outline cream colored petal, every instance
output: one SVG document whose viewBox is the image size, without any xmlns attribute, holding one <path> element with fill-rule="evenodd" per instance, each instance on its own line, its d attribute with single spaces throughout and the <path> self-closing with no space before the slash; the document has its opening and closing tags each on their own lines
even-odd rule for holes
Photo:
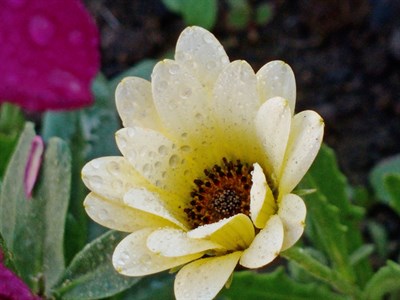
<svg viewBox="0 0 400 300">
<path fill-rule="evenodd" d="M 295 115 L 292 121 L 291 131 L 288 144 L 285 155 L 280 182 L 280 192 L 283 194 L 290 193 L 300 181 L 311 165 L 315 158 L 320 148 L 323 136 L 324 126 L 323 120 L 315 111 L 304 111 Z"/>
<path fill-rule="evenodd" d="M 187 229 L 186 225 L 182 224 L 176 216 L 174 216 L 173 212 L 169 211 L 168 206 L 165 199 L 160 199 L 160 196 L 153 192 L 148 191 L 144 188 L 139 188 L 130 190 L 126 193 L 123 199 L 127 206 L 152 214 L 169 221 L 179 227 L 185 229 Z M 179 209 L 182 211 L 184 209 Z"/>
<path fill-rule="evenodd" d="M 237 215 L 221 220 L 218 222 L 197 227 L 197 228 L 193 230 L 188 232 L 188 237 L 200 239 L 207 238 L 223 246 L 229 250 L 235 250 L 244 249 L 248 247 L 253 240 L 255 234 L 253 225 L 249 217 L 243 214 L 237 214 Z"/>
<path fill-rule="evenodd" d="M 175 60 L 182 64 L 205 86 L 212 86 L 224 66 L 228 64 L 229 60 L 222 46 L 212 33 L 200 27 L 194 26 L 186 28 L 181 34 L 176 47 Z"/>
<path fill-rule="evenodd" d="M 250 160 L 255 157 L 259 157 L 260 153 L 256 153 L 258 145 L 254 124 L 255 117 L 260 104 L 257 92 L 256 84 L 257 84 L 254 72 L 248 63 L 244 61 L 235 61 L 224 68 L 217 80 L 213 93 L 213 102 L 212 106 L 217 124 L 217 132 L 222 137 L 219 143 L 219 147 L 224 154 L 233 157 L 239 157 L 243 160 Z"/>
<path fill-rule="evenodd" d="M 139 127 L 131 128 L 120 129 L 116 134 L 117 145 L 122 153 L 138 172 L 145 178 L 155 186 L 181 195 L 186 197 L 190 192 L 190 186 L 187 182 L 191 182 L 194 177 L 186 163 L 189 162 L 183 158 L 182 151 L 172 141 L 160 133 L 153 130 Z"/>
<path fill-rule="evenodd" d="M 130 163 L 123 157 L 101 157 L 91 161 L 84 166 L 82 170 L 82 180 L 89 189 L 97 194 L 109 199 L 116 199 L 114 200 L 122 199 L 125 193 L 129 190 L 135 187 L 144 187 L 148 186 L 148 182 L 136 172 Z"/>
<path fill-rule="evenodd" d="M 134 232 L 122 240 L 116 247 L 112 258 L 112 262 L 116 270 L 123 275 L 132 276 L 143 276 L 160 272 L 171 268 L 176 267 L 201 257 L 204 254 L 200 253 L 178 257 L 164 257 L 149 250 L 146 245 L 146 241 L 148 237 L 154 230 L 154 228 L 146 228 Z"/>
<path fill-rule="evenodd" d="M 163 256 L 172 257 L 176 257 L 198 253 L 206 251 L 213 249 L 220 249 L 223 247 L 218 244 L 209 240 L 203 239 L 195 239 L 187 237 L 187 232 L 182 230 L 171 228 L 162 228 L 155 231 L 148 237 L 147 242 L 147 246 L 150 250 Z"/>
<path fill-rule="evenodd" d="M 262 169 L 259 164 L 255 163 L 253 166 L 252 181 L 253 183 L 250 192 L 250 215 L 255 227 L 259 228 L 263 228 L 268 220 L 276 211 L 276 206 L 274 197 L 272 192 L 267 183 L 266 178 Z"/>
<path fill-rule="evenodd" d="M 161 129 L 159 117 L 155 108 L 152 97 L 151 84 L 149 81 L 136 77 L 125 77 L 119 84 L 116 89 L 115 96 L 117 109 L 122 121 L 124 127 L 132 127 L 137 126 L 159 130 Z"/>
<path fill-rule="evenodd" d="M 279 254 L 282 246 L 284 235 L 283 225 L 280 218 L 276 214 L 270 218 L 265 227 L 257 234 L 249 248 L 244 251 L 241 258 L 239 263 L 243 266 L 249 268 L 259 268 L 269 263 L 276 258 Z"/>
<path fill-rule="evenodd" d="M 278 96 L 284 98 L 288 101 L 293 116 L 295 108 L 296 94 L 296 86 L 295 77 L 293 72 L 289 65 L 282 61 L 271 61 L 265 65 L 257 72 L 258 90 L 260 97 L 261 101 L 264 102 L 271 98 L 277 97 Z"/>
<path fill-rule="evenodd" d="M 277 178 L 280 174 L 285 153 L 289 137 L 292 116 L 290 108 L 286 100 L 280 97 L 276 97 L 269 100 L 262 105 L 257 113 L 255 121 L 257 135 L 261 141 L 269 163 L 272 168 L 273 177 Z"/>
<path fill-rule="evenodd" d="M 94 193 L 89 193 L 84 200 L 84 206 L 87 213 L 93 220 L 103 226 L 120 231 L 130 232 L 147 227 L 173 226 L 171 222 L 157 216 L 138 210 L 126 206 L 121 200 L 119 201 L 110 200 L 99 196 Z"/>
<path fill-rule="evenodd" d="M 174 287 L 175 296 L 177 300 L 199 299 L 204 300 L 212 300 L 224 286 L 230 277 L 236 266 L 242 252 L 235 252 L 224 256 L 223 256 L 200 259 L 185 266 L 179 271 L 176 277 Z"/>
<path fill-rule="evenodd" d="M 205 89 L 201 84 L 186 68 L 176 61 L 169 60 L 165 60 L 158 63 L 154 68 L 152 75 L 152 89 L 155 105 L 164 126 L 168 129 L 170 134 L 180 139 L 185 136 L 193 134 L 200 128 L 209 126 L 208 96 Z"/>
<path fill-rule="evenodd" d="M 286 194 L 281 200 L 279 207 L 278 215 L 283 223 L 284 233 L 284 238 L 282 247 L 281 252 L 289 248 L 297 242 L 303 233 L 305 224 L 306 212 L 306 207 L 303 200 L 297 195 L 293 194 Z"/>
</svg>

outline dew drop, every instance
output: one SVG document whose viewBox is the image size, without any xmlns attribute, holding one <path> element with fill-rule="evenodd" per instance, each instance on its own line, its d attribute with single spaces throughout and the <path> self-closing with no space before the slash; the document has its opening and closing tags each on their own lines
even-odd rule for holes
<svg viewBox="0 0 400 300">
<path fill-rule="evenodd" d="M 179 73 L 180 72 L 180 68 L 179 65 L 175 64 L 173 65 L 171 65 L 169 69 L 169 73 L 172 75 L 175 75 Z"/>
<path fill-rule="evenodd" d="M 102 209 L 98 212 L 98 216 L 101 221 L 104 221 L 108 219 L 109 217 L 108 211 L 106 209 Z"/>
<path fill-rule="evenodd" d="M 184 145 L 180 147 L 180 150 L 184 152 L 187 152 L 191 151 L 191 147 L 187 145 Z"/>
<path fill-rule="evenodd" d="M 120 170 L 120 167 L 118 163 L 114 161 L 110 161 L 107 166 L 107 170 L 112 174 L 114 175 L 119 174 Z"/>
<path fill-rule="evenodd" d="M 136 132 L 137 131 L 133 128 L 128 128 L 127 131 L 127 135 L 131 138 L 135 136 Z"/>
<path fill-rule="evenodd" d="M 95 187 L 99 187 L 103 184 L 103 180 L 102 177 L 95 175 L 96 176 L 91 176 L 89 179 L 91 184 Z"/>
<path fill-rule="evenodd" d="M 50 21 L 47 17 L 39 15 L 37 15 L 32 17 L 29 23 L 28 28 L 30 36 L 35 43 L 41 46 L 44 46 L 48 44 L 53 37 L 55 33 L 55 27 L 52 21 Z"/>
<path fill-rule="evenodd" d="M 129 160 L 135 160 L 137 156 L 137 153 L 135 149 L 131 149 L 127 154 L 127 155 L 129 158 Z"/>
<path fill-rule="evenodd" d="M 120 256 L 117 261 L 116 263 L 118 266 L 119 267 L 124 267 L 130 258 L 129 253 L 127 251 L 123 251 L 120 255 Z"/>
<path fill-rule="evenodd" d="M 173 168 L 176 168 L 179 162 L 179 158 L 178 156 L 174 154 L 174 155 L 171 156 L 169 160 L 169 166 Z"/>
<path fill-rule="evenodd" d="M 147 164 L 144 164 L 142 168 L 143 174 L 143 175 L 148 176 L 150 175 L 152 170 L 152 166 L 150 164 L 146 163 Z"/>
<path fill-rule="evenodd" d="M 188 87 L 183 89 L 182 90 L 180 94 L 180 96 L 182 99 L 186 99 L 189 98 L 192 94 L 192 89 Z"/>
<path fill-rule="evenodd" d="M 216 66 L 216 62 L 214 61 L 210 61 L 206 64 L 206 68 L 209 70 L 210 70 L 214 69 Z"/>
<path fill-rule="evenodd" d="M 165 91 L 166 90 L 168 86 L 168 82 L 166 81 L 160 81 L 157 86 L 157 90 L 161 92 Z"/>
<path fill-rule="evenodd" d="M 222 56 L 221 58 L 221 62 L 222 64 L 226 64 L 229 63 L 229 59 L 225 56 Z"/>
<path fill-rule="evenodd" d="M 166 155 L 168 153 L 168 149 L 167 146 L 163 145 L 161 145 L 160 147 L 159 145 L 158 152 L 160 155 Z"/>
</svg>

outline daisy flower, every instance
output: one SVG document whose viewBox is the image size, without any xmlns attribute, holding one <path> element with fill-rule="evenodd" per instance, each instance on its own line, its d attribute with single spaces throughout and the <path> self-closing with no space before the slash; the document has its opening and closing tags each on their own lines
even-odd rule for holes
<svg viewBox="0 0 400 300">
<path fill-rule="evenodd" d="M 294 74 L 288 65 L 280 61 L 273 61 L 263 66 L 256 74 L 246 61 L 230 61 L 222 46 L 211 33 L 199 27 L 189 27 L 182 32 L 178 40 L 174 60 L 163 60 L 154 67 L 151 82 L 131 76 L 122 80 L 116 91 L 116 102 L 124 127 L 116 133 L 116 142 L 123 156 L 98 158 L 88 163 L 82 170 L 83 180 L 91 192 L 84 201 L 85 210 L 93 220 L 109 228 L 130 233 L 116 248 L 113 255 L 113 263 L 117 271 L 128 276 L 143 276 L 179 267 L 174 287 L 176 299 L 213 299 L 224 286 L 238 264 L 250 269 L 263 267 L 275 259 L 280 252 L 292 246 L 303 234 L 306 211 L 305 203 L 298 195 L 291 193 L 309 168 L 319 150 L 322 141 L 324 122 L 315 111 L 304 111 L 294 115 L 296 91 Z"/>
</svg>

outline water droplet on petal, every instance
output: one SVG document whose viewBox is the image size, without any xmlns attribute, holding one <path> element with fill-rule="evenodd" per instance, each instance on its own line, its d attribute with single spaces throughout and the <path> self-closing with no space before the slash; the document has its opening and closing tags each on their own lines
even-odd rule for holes
<svg viewBox="0 0 400 300">
<path fill-rule="evenodd" d="M 136 132 L 137 131 L 133 128 L 128 128 L 127 131 L 127 135 L 131 138 L 135 136 Z"/>
<path fill-rule="evenodd" d="M 107 210 L 106 209 L 102 209 L 98 212 L 98 216 L 101 221 L 105 221 L 105 220 L 109 219 L 109 215 Z"/>
<path fill-rule="evenodd" d="M 158 149 L 159 154 L 164 155 L 166 155 L 168 153 L 168 149 L 165 145 L 161 145 Z"/>
<path fill-rule="evenodd" d="M 169 160 L 169 163 L 170 167 L 174 168 L 177 167 L 177 166 L 179 162 L 179 158 L 178 156 L 174 154 L 174 155 L 171 156 Z"/>
<path fill-rule="evenodd" d="M 172 75 L 175 75 L 179 73 L 180 71 L 180 66 L 176 64 L 172 65 L 171 65 L 169 69 L 169 73 Z"/>
<path fill-rule="evenodd" d="M 216 62 L 214 61 L 210 61 L 206 64 L 206 68 L 209 70 L 210 70 L 214 69 L 216 66 Z"/>
<path fill-rule="evenodd" d="M 30 36 L 35 43 L 41 46 L 44 46 L 48 44 L 52 38 L 55 32 L 55 27 L 52 21 L 51 21 L 46 17 L 39 15 L 37 15 L 32 17 L 29 23 L 28 28 Z"/>
<path fill-rule="evenodd" d="M 192 89 L 188 87 L 183 89 L 182 90 L 180 94 L 180 96 L 182 99 L 186 99 L 189 98 L 192 94 Z"/>
<path fill-rule="evenodd" d="M 180 147 L 181 151 L 186 152 L 187 152 L 191 151 L 191 147 L 187 145 L 184 145 Z"/>
</svg>

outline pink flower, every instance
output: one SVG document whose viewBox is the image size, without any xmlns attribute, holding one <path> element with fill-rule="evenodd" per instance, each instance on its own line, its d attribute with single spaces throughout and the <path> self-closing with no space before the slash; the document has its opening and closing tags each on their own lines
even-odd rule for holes
<svg viewBox="0 0 400 300">
<path fill-rule="evenodd" d="M 100 58 L 99 49 L 99 36 L 97 27 L 83 5 L 79 0 L 67 0 L 63 1 L 53 0 L 0 0 L 0 96 L 0 103 L 8 101 L 19 105 L 26 109 L 34 111 L 72 109 L 83 107 L 92 104 L 91 82 L 98 71 Z"/>
<path fill-rule="evenodd" d="M 0 299 L 15 300 L 39 300 L 40 298 L 32 294 L 28 286 L 16 275 L 3 264 L 3 255 L 1 247 L 0 250 Z"/>
</svg>

